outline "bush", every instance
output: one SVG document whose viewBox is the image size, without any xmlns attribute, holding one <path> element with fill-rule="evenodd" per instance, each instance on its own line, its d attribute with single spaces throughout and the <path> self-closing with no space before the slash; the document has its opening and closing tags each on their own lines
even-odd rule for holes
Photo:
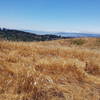
<svg viewBox="0 0 100 100">
<path fill-rule="evenodd" d="M 100 39 L 97 39 L 96 42 L 95 46 L 96 44 L 96 46 L 100 46 Z"/>
<path fill-rule="evenodd" d="M 83 45 L 85 42 L 86 41 L 81 39 L 77 39 L 75 40 L 71 40 L 71 44 L 78 45 Z"/>
</svg>

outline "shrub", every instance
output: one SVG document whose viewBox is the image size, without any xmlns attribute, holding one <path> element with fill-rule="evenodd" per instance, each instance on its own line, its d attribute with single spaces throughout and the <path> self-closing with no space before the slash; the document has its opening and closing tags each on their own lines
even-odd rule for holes
<svg viewBox="0 0 100 100">
<path fill-rule="evenodd" d="M 81 39 L 77 39 L 75 40 L 71 40 L 71 44 L 78 45 L 83 45 L 85 42 L 86 41 Z"/>
</svg>

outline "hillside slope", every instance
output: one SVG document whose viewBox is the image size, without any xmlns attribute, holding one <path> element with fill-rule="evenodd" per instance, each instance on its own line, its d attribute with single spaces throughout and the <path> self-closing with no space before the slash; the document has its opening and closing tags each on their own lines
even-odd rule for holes
<svg viewBox="0 0 100 100">
<path fill-rule="evenodd" d="M 0 41 L 0 100 L 100 100 L 100 53 L 99 48 L 100 46 L 95 46 L 96 41 L 99 41 L 100 39 L 84 38 L 82 41 L 84 40 L 85 42 L 78 43 L 81 41 L 80 39 L 70 39 L 60 40 L 40 42 L 18 42 Z"/>
<path fill-rule="evenodd" d="M 53 40 L 61 38 L 60 36 L 52 35 L 48 35 L 50 34 L 46 35 L 38 35 L 34 33 L 24 32 L 25 31 L 15 30 L 7 29 L 3 28 L 5 29 L 0 29 L 0 40 L 4 40 L 15 41 L 40 41 Z"/>
</svg>

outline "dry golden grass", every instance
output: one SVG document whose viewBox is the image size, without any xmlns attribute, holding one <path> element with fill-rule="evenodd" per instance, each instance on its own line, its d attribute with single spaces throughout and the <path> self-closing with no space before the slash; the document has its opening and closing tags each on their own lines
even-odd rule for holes
<svg viewBox="0 0 100 100">
<path fill-rule="evenodd" d="M 81 44 L 74 44 L 73 41 L 78 39 L 69 39 L 52 41 L 44 42 L 19 42 L 1 41 L 0 44 L 0 100 L 100 100 L 100 48 L 99 41 L 100 39 L 93 38 L 87 39 L 89 38 L 82 38 L 85 42 L 80 45 Z"/>
</svg>

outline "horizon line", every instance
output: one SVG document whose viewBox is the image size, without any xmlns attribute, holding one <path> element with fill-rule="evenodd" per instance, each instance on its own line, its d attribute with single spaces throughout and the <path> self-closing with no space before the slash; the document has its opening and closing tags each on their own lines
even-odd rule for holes
<svg viewBox="0 0 100 100">
<path fill-rule="evenodd" d="M 63 31 L 51 30 L 47 30 L 35 29 L 30 29 L 20 28 L 16 28 L 4 27 L 0 27 L 1 29 L 5 28 L 6 29 L 15 30 L 19 30 L 29 32 L 33 32 L 31 31 L 35 32 L 33 31 L 42 32 L 50 32 L 55 33 L 53 32 L 57 32 L 61 33 L 59 32 L 64 33 L 80 33 L 93 34 L 100 34 L 100 32 L 96 32 L 84 31 L 69 31 L 65 30 L 67 31 Z"/>
</svg>

